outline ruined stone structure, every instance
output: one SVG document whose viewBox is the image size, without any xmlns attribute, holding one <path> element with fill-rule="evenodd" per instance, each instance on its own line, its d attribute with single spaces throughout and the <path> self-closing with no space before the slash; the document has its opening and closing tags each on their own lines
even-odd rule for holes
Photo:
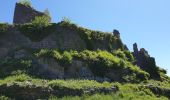
<svg viewBox="0 0 170 100">
<path fill-rule="evenodd" d="M 45 13 L 37 11 L 31 7 L 29 6 L 25 6 L 19 3 L 16 3 L 14 15 L 13 23 L 16 24 L 22 24 L 32 22 L 30 21 L 35 20 L 33 19 L 37 16 L 47 16 Z"/>
</svg>

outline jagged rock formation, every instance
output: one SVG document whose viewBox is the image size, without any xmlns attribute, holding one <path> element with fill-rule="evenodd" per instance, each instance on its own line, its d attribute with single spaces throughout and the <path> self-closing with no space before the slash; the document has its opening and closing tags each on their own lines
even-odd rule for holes
<svg viewBox="0 0 170 100">
<path fill-rule="evenodd" d="M 118 30 L 114 30 L 113 33 L 114 36 L 118 38 L 120 38 L 120 34 Z"/>
<path fill-rule="evenodd" d="M 47 16 L 45 13 L 37 11 L 31 7 L 29 6 L 25 6 L 19 3 L 16 3 L 14 14 L 14 16 L 13 23 L 16 24 L 22 24 L 32 22 L 30 21 L 34 20 L 35 17 L 40 16 Z"/>
<path fill-rule="evenodd" d="M 136 63 L 139 67 L 140 65 L 140 68 L 150 73 L 151 77 L 152 78 L 156 79 L 160 79 L 160 75 L 159 75 L 157 66 L 156 65 L 155 58 L 149 56 L 151 55 L 148 54 L 148 50 L 147 52 L 144 48 L 141 48 L 139 51 L 138 48 L 137 43 L 136 43 L 132 45 L 134 46 L 133 47 L 134 51 L 133 54 L 136 59 L 135 65 Z"/>
</svg>

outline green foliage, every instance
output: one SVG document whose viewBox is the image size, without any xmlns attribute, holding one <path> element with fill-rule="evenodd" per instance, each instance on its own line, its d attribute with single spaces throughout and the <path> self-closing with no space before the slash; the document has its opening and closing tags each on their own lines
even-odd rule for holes
<svg viewBox="0 0 170 100">
<path fill-rule="evenodd" d="M 54 55 L 54 54 L 53 50 L 43 49 L 42 49 L 37 53 L 34 54 L 38 57 L 50 57 Z"/>
<path fill-rule="evenodd" d="M 0 77 L 1 78 L 11 75 L 19 74 L 24 73 L 28 73 L 29 70 L 32 66 L 32 61 L 31 60 L 23 59 L 9 59 L 5 60 L 7 59 L 3 60 L 4 59 L 0 60 L 0 74 L 1 72 Z"/>
<path fill-rule="evenodd" d="M 167 70 L 163 69 L 162 69 L 159 67 L 158 66 L 160 73 L 167 74 Z"/>
<path fill-rule="evenodd" d="M 127 51 L 124 51 L 125 54 L 127 59 L 129 60 L 127 61 L 134 62 L 135 60 L 133 54 L 129 51 L 125 50 Z"/>
<path fill-rule="evenodd" d="M 39 29 L 41 29 L 50 25 L 50 18 L 49 17 L 44 15 L 45 16 L 39 16 L 35 17 L 35 18 L 32 22 L 32 24 L 38 28 Z"/>
<path fill-rule="evenodd" d="M 20 30 L 20 32 L 30 39 L 31 40 L 35 42 L 40 41 L 47 36 L 52 33 L 55 32 L 56 26 L 56 24 L 50 24 L 50 18 L 47 16 L 43 16 L 39 17 L 36 17 L 35 20 L 31 21 L 33 22 L 31 23 L 20 25 L 18 26 Z"/>
<path fill-rule="evenodd" d="M 165 83 L 158 81 L 151 80 L 146 83 L 136 84 L 130 84 L 126 83 L 122 84 L 118 83 L 113 83 L 105 82 L 101 83 L 91 80 L 52 80 L 36 79 L 29 76 L 25 74 L 21 74 L 21 75 L 10 76 L 4 79 L 1 79 L 0 82 L 0 88 L 3 86 L 8 86 L 6 87 L 3 87 L 5 92 L 4 91 L 5 95 L 10 90 L 6 90 L 7 87 L 9 86 L 18 86 L 18 89 L 20 90 L 12 90 L 16 88 L 11 88 L 10 91 L 17 91 L 18 92 L 12 92 L 14 98 L 17 98 L 18 94 L 19 93 L 24 90 L 26 92 L 30 91 L 32 87 L 33 91 L 36 87 L 37 91 L 39 91 L 43 90 L 44 91 L 51 90 L 51 89 L 55 91 L 61 91 L 56 93 L 58 94 L 53 94 L 53 92 L 51 92 L 45 96 L 49 97 L 49 100 L 70 100 L 75 99 L 80 100 L 84 99 L 83 100 L 89 99 L 87 100 L 96 99 L 103 100 L 104 99 L 111 100 L 115 99 L 118 100 L 139 100 L 143 99 L 150 100 L 167 100 L 169 99 L 163 96 L 167 96 L 168 98 L 168 95 L 160 94 L 158 98 L 156 94 L 154 94 L 149 88 L 145 87 L 149 84 L 153 85 L 151 86 L 162 88 L 162 89 L 170 87 L 169 83 Z M 113 87 L 117 87 L 118 91 L 116 92 L 108 93 L 104 94 L 98 93 L 95 92 L 94 94 L 90 95 L 86 94 L 86 92 L 83 93 L 83 91 L 92 90 L 109 89 Z M 74 92 L 78 94 L 74 96 L 69 96 L 69 93 L 71 93 Z M 77 95 L 81 92 L 85 95 L 79 96 L 81 95 Z M 63 93 L 62 96 L 63 97 L 57 95 L 60 94 Z M 39 99 L 43 99 L 43 97 L 39 97 Z M 3 97 L 5 96 L 1 96 L 1 98 Z M 34 85 L 29 85 L 31 84 L 33 84 Z M 22 95 L 23 96 L 21 93 L 20 96 Z"/>
<path fill-rule="evenodd" d="M 144 94 L 145 95 L 142 95 L 142 91 L 141 93 L 136 93 L 129 95 L 124 94 L 120 93 L 115 93 L 104 95 L 106 94 L 97 94 L 91 95 L 75 96 L 67 96 L 60 98 L 53 96 L 48 99 L 51 100 L 168 100 L 168 98 L 164 97 L 149 96 Z"/>
<path fill-rule="evenodd" d="M 0 23 L 0 35 L 2 35 L 8 31 L 9 25 L 6 23 Z"/>
<path fill-rule="evenodd" d="M 80 37 L 84 40 L 86 44 L 86 48 L 89 50 L 95 50 L 96 48 L 100 48 L 95 44 L 100 43 L 102 45 L 108 50 L 118 49 L 122 49 L 122 50 L 124 49 L 123 44 L 120 38 L 119 39 L 114 37 L 111 33 L 97 31 L 86 29 L 82 27 L 79 27 L 78 25 L 71 23 L 71 21 L 66 18 L 64 19 L 63 20 L 63 21 L 57 24 L 62 28 L 68 30 L 68 29 L 73 31 L 77 32 Z"/>
<path fill-rule="evenodd" d="M 0 100 L 11 100 L 11 99 L 5 96 L 0 96 Z"/>
<path fill-rule="evenodd" d="M 94 75 L 102 77 L 106 77 L 106 74 L 111 70 L 117 70 L 121 73 L 119 77 L 123 78 L 123 80 L 130 82 L 138 82 L 143 81 L 148 79 L 149 75 L 149 74 L 140 69 L 139 67 L 135 66 L 131 63 L 125 59 L 124 59 L 117 57 L 111 53 L 110 53 L 106 51 L 96 50 L 98 51 L 93 51 L 85 50 L 81 52 L 73 51 L 64 51 L 63 53 L 56 50 L 49 50 L 45 49 L 47 50 L 41 50 L 34 54 L 38 57 L 43 57 L 52 58 L 56 59 L 57 62 L 63 66 L 67 66 L 71 65 L 73 59 L 81 60 L 85 62 L 89 65 L 89 67 L 94 74 Z M 127 73 L 122 73 L 125 71 Z"/>
<path fill-rule="evenodd" d="M 53 88 L 63 88 L 76 89 L 81 90 L 82 89 L 86 90 L 84 89 L 90 89 L 88 88 L 92 89 L 105 88 L 109 88 L 113 87 L 113 84 L 111 84 L 107 82 L 99 83 L 95 81 L 91 80 L 55 80 L 51 81 L 48 83 L 50 87 L 51 86 Z"/>
<path fill-rule="evenodd" d="M 132 53 L 131 52 L 126 50 L 122 51 L 123 50 L 120 49 L 112 51 L 113 55 L 114 55 L 125 60 L 128 60 L 130 62 L 134 62 L 134 58 Z"/>
<path fill-rule="evenodd" d="M 18 3 L 28 7 L 31 7 L 31 3 L 30 0 L 19 0 L 19 2 Z"/>
<path fill-rule="evenodd" d="M 51 58 L 49 57 L 53 58 L 58 61 L 61 65 L 65 66 L 69 66 L 72 62 L 72 56 L 70 52 L 65 51 L 62 53 L 60 53 L 60 52 L 56 50 L 51 50 L 43 49 L 41 50 L 37 53 L 34 54 L 38 57 L 42 57 Z"/>
<path fill-rule="evenodd" d="M 113 54 L 120 58 L 125 59 L 123 60 L 127 60 L 127 58 L 123 50 L 122 52 L 120 49 L 113 51 Z"/>
<path fill-rule="evenodd" d="M 64 50 L 63 57 L 62 61 L 64 65 L 70 65 L 72 62 L 72 56 L 69 52 L 65 51 Z"/>
</svg>

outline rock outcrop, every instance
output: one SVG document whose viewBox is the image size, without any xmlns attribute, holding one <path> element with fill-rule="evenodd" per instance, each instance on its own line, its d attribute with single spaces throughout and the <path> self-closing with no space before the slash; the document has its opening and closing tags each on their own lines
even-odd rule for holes
<svg viewBox="0 0 170 100">
<path fill-rule="evenodd" d="M 118 38 L 120 38 L 120 34 L 118 30 L 113 30 L 113 35 Z"/>
<path fill-rule="evenodd" d="M 31 7 L 29 6 L 24 6 L 23 4 L 17 3 L 16 3 L 14 15 L 13 23 L 16 24 L 21 24 L 28 23 L 35 19 L 35 17 L 40 16 L 47 16 L 45 13 L 37 11 Z"/>
<path fill-rule="evenodd" d="M 141 48 L 139 51 L 137 46 L 136 42 L 134 45 L 133 43 L 133 47 L 134 51 L 133 54 L 136 60 L 135 63 L 136 64 L 142 69 L 149 73 L 150 73 L 150 77 L 154 79 L 159 79 L 157 80 L 161 79 L 159 73 L 158 74 L 158 69 L 156 65 L 155 58 L 149 56 L 151 55 L 148 54 L 148 50 L 147 52 L 144 48 Z"/>
</svg>

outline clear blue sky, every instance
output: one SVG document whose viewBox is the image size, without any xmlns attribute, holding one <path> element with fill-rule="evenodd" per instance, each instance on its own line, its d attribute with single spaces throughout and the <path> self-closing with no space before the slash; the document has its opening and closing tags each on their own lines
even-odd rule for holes
<svg viewBox="0 0 170 100">
<path fill-rule="evenodd" d="M 48 8 L 52 17 L 52 22 L 58 22 L 65 16 L 71 19 L 75 23 L 82 26 L 92 29 L 103 31 L 112 32 L 113 29 L 117 29 L 121 32 L 121 36 L 124 43 L 126 43 L 130 50 L 132 50 L 132 43 L 137 42 L 139 47 L 143 47 L 148 50 L 151 56 L 155 57 L 158 65 L 168 70 L 170 76 L 170 18 L 170 0 L 31 0 L 33 7 L 39 11 L 43 11 Z M 5 22 L 12 23 L 15 4 L 18 0 L 0 0 L 0 22 Z"/>
</svg>

